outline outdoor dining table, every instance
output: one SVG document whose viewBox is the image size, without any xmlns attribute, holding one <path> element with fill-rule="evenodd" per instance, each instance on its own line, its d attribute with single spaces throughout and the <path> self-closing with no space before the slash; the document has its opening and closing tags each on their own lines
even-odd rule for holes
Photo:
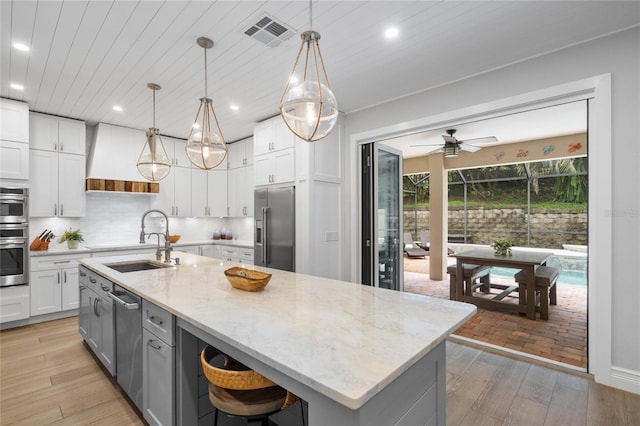
<svg viewBox="0 0 640 426">
<path fill-rule="evenodd" d="M 544 265 L 553 253 L 514 248 L 511 255 L 496 255 L 492 248 L 474 248 L 450 255 L 457 259 L 456 282 L 456 300 L 472 303 L 477 306 L 509 311 L 515 311 L 526 314 L 527 319 L 536 320 L 535 268 L 540 265 Z M 493 298 L 479 297 L 473 295 L 473 287 L 464 289 L 463 264 L 471 264 L 520 269 L 526 273 L 526 295 L 519 294 L 519 305 L 502 301 L 503 296 L 510 291 L 516 291 L 514 287 L 507 288 L 506 293 Z"/>
</svg>

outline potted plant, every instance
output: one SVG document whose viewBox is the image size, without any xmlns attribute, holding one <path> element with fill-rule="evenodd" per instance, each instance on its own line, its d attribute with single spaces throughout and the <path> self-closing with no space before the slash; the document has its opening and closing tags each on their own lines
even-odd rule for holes
<svg viewBox="0 0 640 426">
<path fill-rule="evenodd" d="M 513 242 L 511 240 L 505 239 L 497 239 L 499 240 L 495 240 L 491 247 L 494 249 L 494 253 L 497 255 L 511 255 L 512 253 L 511 247 L 513 246 Z"/>
<path fill-rule="evenodd" d="M 64 232 L 61 236 L 58 242 L 62 243 L 66 241 L 69 249 L 77 249 L 78 243 L 84 241 L 82 234 L 79 229 L 74 230 L 70 229 Z"/>
</svg>

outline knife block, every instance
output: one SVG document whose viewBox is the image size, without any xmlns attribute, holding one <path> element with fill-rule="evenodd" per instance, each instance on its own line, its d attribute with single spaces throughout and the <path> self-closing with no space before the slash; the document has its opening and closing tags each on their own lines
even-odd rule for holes
<svg viewBox="0 0 640 426">
<path fill-rule="evenodd" d="M 43 241 L 36 237 L 32 242 L 29 247 L 31 251 L 47 251 L 49 246 L 49 241 Z"/>
</svg>

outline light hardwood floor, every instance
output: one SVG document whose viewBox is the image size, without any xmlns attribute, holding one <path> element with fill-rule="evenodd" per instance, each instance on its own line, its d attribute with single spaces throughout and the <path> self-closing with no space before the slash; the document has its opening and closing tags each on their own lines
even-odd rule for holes
<svg viewBox="0 0 640 426">
<path fill-rule="evenodd" d="M 447 425 L 604 425 L 609 426 L 640 425 L 640 396 L 595 384 L 590 378 L 555 370 L 454 343 L 447 343 Z M 116 384 L 98 364 L 82 341 L 77 329 L 77 317 L 64 319 L 0 332 L 0 425 L 145 425 L 139 414 L 127 401 Z"/>
</svg>

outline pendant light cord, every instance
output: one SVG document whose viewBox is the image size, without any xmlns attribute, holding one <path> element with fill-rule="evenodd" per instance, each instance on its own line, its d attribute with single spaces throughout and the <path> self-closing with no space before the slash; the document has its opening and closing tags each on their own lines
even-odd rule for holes
<svg viewBox="0 0 640 426">
<path fill-rule="evenodd" d="M 310 4 L 309 9 L 309 14 L 310 30 L 313 30 L 313 26 L 312 9 L 312 0 L 310 0 L 309 3 Z"/>
<path fill-rule="evenodd" d="M 156 100 L 155 96 L 156 94 L 156 90 L 157 89 L 153 88 L 153 127 L 155 130 L 156 126 L 156 110 L 155 112 L 156 104 Z"/>
<path fill-rule="evenodd" d="M 204 78 L 205 86 L 205 98 L 207 98 L 208 93 L 208 89 L 207 70 L 207 48 L 204 48 L 204 58 L 205 64 L 204 62 L 205 68 L 205 80 Z"/>
</svg>

